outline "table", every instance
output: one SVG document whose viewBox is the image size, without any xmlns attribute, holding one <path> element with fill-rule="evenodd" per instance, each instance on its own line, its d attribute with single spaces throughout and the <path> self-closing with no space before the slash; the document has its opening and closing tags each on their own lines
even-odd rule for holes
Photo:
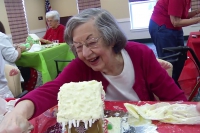
<svg viewBox="0 0 200 133">
<path fill-rule="evenodd" d="M 162 123 L 157 121 L 153 121 L 153 124 L 157 125 L 157 131 L 160 133 L 200 133 L 200 125 L 177 125 Z M 117 110 L 115 109 L 126 111 L 125 107 L 124 106 L 124 102 L 119 102 L 121 101 L 115 102 L 111 102 L 107 101 L 106 103 L 105 101 L 105 109 L 108 110 Z M 144 105 L 146 103 L 153 104 L 157 102 L 149 101 L 144 101 L 146 102 L 141 101 L 139 102 L 126 102 L 129 103 L 135 104 L 141 106 L 139 105 Z M 196 102 L 184 102 L 182 103 L 189 104 L 196 104 Z"/>
<path fill-rule="evenodd" d="M 56 122 L 56 116 L 57 106 L 54 107 L 48 110 L 39 116 L 29 121 L 34 125 L 34 130 L 30 133 L 35 133 L 44 132 L 46 131 L 51 132 L 52 130 L 57 131 L 61 131 L 62 129 L 62 127 L 57 123 Z M 163 123 L 157 121 L 153 121 L 153 124 L 157 125 L 157 131 L 160 133 L 199 133 L 200 131 L 200 125 L 175 125 Z M 115 110 L 113 111 L 120 110 L 127 111 L 124 106 L 124 103 L 126 102 L 120 101 L 105 101 L 105 110 Z M 144 102 L 141 101 L 137 102 L 127 102 L 125 103 L 130 103 L 138 105 L 143 105 L 146 103 L 152 104 L 157 102 L 150 101 L 146 101 Z M 196 104 L 196 102 L 184 102 L 182 103 L 189 104 Z"/>
<path fill-rule="evenodd" d="M 191 54 L 188 52 L 187 56 L 189 57 L 185 62 L 184 67 L 179 78 L 179 83 L 181 87 L 184 91 L 186 96 L 189 97 L 194 88 L 194 87 L 197 83 L 197 78 L 199 75 L 199 73 L 197 67 L 194 63 L 194 60 Z M 200 32 L 191 32 L 190 34 L 187 42 L 187 46 L 191 48 L 195 53 L 198 59 L 200 60 Z M 196 37 L 193 37 L 194 36 Z"/>
<path fill-rule="evenodd" d="M 45 49 L 40 51 L 31 53 L 27 52 L 23 52 L 20 59 L 16 62 L 17 66 L 28 67 L 32 67 L 36 69 L 38 71 L 42 73 L 42 77 L 43 83 L 45 83 L 54 79 L 57 75 L 56 66 L 54 60 L 57 59 L 66 60 L 70 60 L 74 59 L 74 56 L 69 47 L 66 43 L 62 43 L 62 44 L 49 48 L 45 48 Z M 62 65 L 59 65 L 59 69 L 61 70 L 69 63 L 62 63 Z"/>
</svg>

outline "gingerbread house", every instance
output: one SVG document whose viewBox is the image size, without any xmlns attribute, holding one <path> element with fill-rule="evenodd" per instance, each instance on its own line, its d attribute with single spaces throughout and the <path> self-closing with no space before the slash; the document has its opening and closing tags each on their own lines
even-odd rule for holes
<svg viewBox="0 0 200 133">
<path fill-rule="evenodd" d="M 63 124 L 63 130 L 65 130 L 69 133 L 104 133 L 103 127 L 104 107 L 104 101 L 105 93 L 103 89 L 102 83 L 94 80 L 90 81 L 78 82 L 65 83 L 67 84 L 62 85 L 58 94 L 58 108 L 57 121 Z"/>
</svg>

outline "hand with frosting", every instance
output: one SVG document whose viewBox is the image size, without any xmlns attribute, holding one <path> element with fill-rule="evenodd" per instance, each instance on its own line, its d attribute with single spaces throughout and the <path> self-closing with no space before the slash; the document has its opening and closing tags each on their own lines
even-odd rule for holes
<svg viewBox="0 0 200 133">
<path fill-rule="evenodd" d="M 34 110 L 34 104 L 29 100 L 25 100 L 18 103 L 17 104 L 12 111 L 7 113 L 4 117 L 2 121 L 0 123 L 0 133 L 25 133 L 30 132 L 33 128 L 33 126 L 29 123 L 28 119 L 30 119 L 33 114 Z"/>
<path fill-rule="evenodd" d="M 28 121 L 28 120 L 23 117 L 23 115 L 14 111 L 10 111 L 12 112 L 6 114 L 3 120 L 0 124 L 0 133 L 26 133 L 33 129 L 33 127 Z"/>
</svg>

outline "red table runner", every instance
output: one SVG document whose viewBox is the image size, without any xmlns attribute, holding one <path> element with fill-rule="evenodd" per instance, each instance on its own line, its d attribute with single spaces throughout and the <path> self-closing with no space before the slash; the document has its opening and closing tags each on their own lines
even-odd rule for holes
<svg viewBox="0 0 200 133">
<path fill-rule="evenodd" d="M 56 123 L 56 116 L 57 106 L 56 106 L 52 108 L 46 111 L 46 112 L 35 118 L 30 121 L 34 126 L 34 130 L 30 133 L 48 133 L 54 131 L 53 133 L 60 133 L 61 129 L 61 128 L 60 124 Z M 153 124 L 157 125 L 158 129 L 156 130 L 160 133 L 200 133 L 200 125 L 179 125 L 167 124 L 156 121 L 153 121 Z M 126 111 L 124 104 L 125 102 L 117 102 L 105 101 L 105 110 L 115 110 L 113 111 L 119 110 Z M 138 105 L 140 106 L 146 103 L 152 104 L 157 102 L 153 102 L 149 101 L 150 102 L 128 102 L 126 103 L 130 103 Z M 184 102 L 182 103 L 189 104 L 197 104 L 194 102 Z"/>
</svg>

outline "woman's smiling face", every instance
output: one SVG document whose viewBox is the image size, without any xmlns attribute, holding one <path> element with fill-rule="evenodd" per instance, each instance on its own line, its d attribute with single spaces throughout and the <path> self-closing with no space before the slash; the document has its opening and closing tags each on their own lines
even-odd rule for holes
<svg viewBox="0 0 200 133">
<path fill-rule="evenodd" d="M 90 20 L 90 21 L 80 25 L 73 30 L 73 40 L 74 44 L 73 44 L 78 56 L 81 60 L 95 71 L 100 71 L 106 73 L 113 68 L 109 68 L 112 66 L 112 60 L 115 54 L 112 49 L 112 46 L 107 46 L 104 43 L 102 36 L 100 34 L 94 24 L 94 20 Z"/>
</svg>

